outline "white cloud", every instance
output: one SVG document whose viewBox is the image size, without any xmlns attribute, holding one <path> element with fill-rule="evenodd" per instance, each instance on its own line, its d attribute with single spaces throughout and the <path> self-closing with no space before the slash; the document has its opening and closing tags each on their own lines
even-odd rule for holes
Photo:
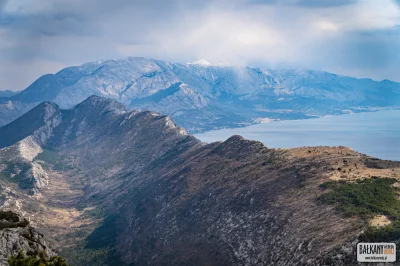
<svg viewBox="0 0 400 266">
<path fill-rule="evenodd" d="M 341 10 L 342 14 L 340 13 L 335 14 L 337 20 L 342 26 L 346 30 L 373 30 L 389 28 L 396 26 L 400 23 L 400 11 L 392 0 L 382 0 L 378 1 L 374 0 L 365 0 L 354 6 L 344 8 Z"/>
<path fill-rule="evenodd" d="M 334 23 L 329 21 L 322 20 L 316 23 L 316 25 L 317 29 L 325 31 L 330 31 L 337 32 L 339 30 L 339 26 L 338 25 Z"/>
</svg>

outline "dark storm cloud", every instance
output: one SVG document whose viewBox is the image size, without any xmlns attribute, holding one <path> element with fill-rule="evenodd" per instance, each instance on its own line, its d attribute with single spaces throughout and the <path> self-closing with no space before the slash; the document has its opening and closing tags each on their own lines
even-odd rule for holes
<svg viewBox="0 0 400 266">
<path fill-rule="evenodd" d="M 168 1 L 162 0 L 116 0 L 112 1 L 106 0 L 67 1 L 63 0 L 38 0 L 34 2 L 38 6 L 45 3 L 50 3 L 50 8 L 38 12 L 26 13 L 6 14 L 0 16 L 0 26 L 6 27 L 13 31 L 16 35 L 23 34 L 31 38 L 35 38 L 45 35 L 49 36 L 74 34 L 79 35 L 101 35 L 101 21 L 108 18 L 112 18 L 109 25 L 105 25 L 106 29 L 113 26 L 123 29 L 129 27 L 138 34 L 138 38 L 144 32 L 155 26 L 160 26 L 164 20 L 168 23 L 178 20 L 179 13 L 188 10 L 194 10 L 199 11 L 208 6 L 211 1 L 184 0 L 172 0 Z M 215 3 L 228 6 L 235 2 L 242 7 L 247 5 L 256 4 L 270 5 L 277 4 L 292 5 L 311 8 L 339 6 L 353 4 L 357 1 L 353 0 L 240 0 L 236 1 L 216 0 Z M 6 3 L 6 0 L 0 0 L 0 7 Z"/>
<path fill-rule="evenodd" d="M 384 30 L 360 32 L 354 34 L 348 38 L 345 47 L 348 52 L 347 55 L 347 63 L 355 67 L 362 65 L 365 67 L 376 69 L 390 67 L 398 69 L 400 68 L 400 59 L 398 51 L 400 44 L 400 28 L 396 27 L 389 30 Z"/>
<path fill-rule="evenodd" d="M 163 1 L 149 0 L 143 1 L 139 0 L 133 1 L 124 0 L 112 1 L 103 0 L 73 1 L 66 1 L 58 0 L 52 1 L 40 0 L 35 3 L 38 6 L 46 3 L 50 3 L 49 7 L 42 10 L 31 10 L 27 9 L 26 12 L 21 12 L 19 7 L 13 12 L 5 13 L 0 16 L 0 26 L 9 32 L 9 40 L 14 41 L 14 47 L 8 47 L 2 51 L 2 57 L 7 57 L 15 59 L 25 59 L 42 57 L 48 59 L 54 58 L 49 48 L 57 41 L 56 37 L 65 38 L 71 37 L 75 38 L 99 38 L 99 42 L 114 41 L 133 43 L 138 39 L 143 38 L 146 32 L 163 20 L 169 20 L 169 15 L 174 7 L 168 5 Z M 72 46 L 68 51 L 63 52 L 70 55 L 74 53 Z M 126 32 L 131 32 L 135 34 L 127 36 Z M 158 8 L 153 8 L 155 4 Z"/>
<path fill-rule="evenodd" d="M 71 13 L 70 14 L 64 13 L 59 13 L 55 14 L 43 14 L 39 15 L 35 14 L 31 15 L 14 15 L 4 16 L 0 18 L 0 26 L 13 30 L 15 34 L 20 36 L 25 35 L 26 37 L 37 38 L 42 35 L 51 36 L 62 34 L 76 34 L 80 35 L 93 33 L 95 29 L 94 27 L 89 27 L 85 18 L 77 16 L 77 14 Z"/>
<path fill-rule="evenodd" d="M 10 14 L 6 14 L 1 16 L 0 24 L 8 27 L 14 30 L 32 34 L 40 34 L 51 35 L 66 34 L 87 34 L 93 31 L 96 25 L 103 20 L 118 14 L 129 16 L 134 20 L 149 18 L 148 22 L 155 22 L 163 18 L 156 14 L 163 12 L 168 12 L 168 6 L 162 3 L 158 5 L 159 10 L 152 8 L 152 4 L 158 3 L 159 1 L 151 0 L 146 3 L 145 1 L 129 1 L 125 0 L 111 1 L 101 0 L 95 1 L 91 0 L 79 2 L 75 1 L 68 2 L 63 0 L 55 0 L 48 9 L 29 12 L 14 12 Z M 44 3 L 49 1 L 38 0 L 36 4 Z"/>
<path fill-rule="evenodd" d="M 332 64 L 336 64 L 354 68 L 360 68 L 360 67 L 377 70 L 391 68 L 396 69 L 400 69 L 400 59 L 398 51 L 398 47 L 400 47 L 400 30 L 395 28 L 388 31 L 368 31 L 352 32 L 351 34 L 347 34 L 346 38 L 332 42 L 330 45 L 333 48 L 329 50 L 330 54 L 326 55 Z"/>
</svg>

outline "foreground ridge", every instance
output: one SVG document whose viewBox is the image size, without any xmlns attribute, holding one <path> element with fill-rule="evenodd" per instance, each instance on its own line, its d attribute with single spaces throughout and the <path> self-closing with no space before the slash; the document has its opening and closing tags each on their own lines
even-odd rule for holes
<svg viewBox="0 0 400 266">
<path fill-rule="evenodd" d="M 0 128 L 0 140 L 4 140 L 0 150 L 0 162 L 1 208 L 18 210 L 25 213 L 50 242 L 58 248 L 71 265 L 317 265 L 347 265 L 355 262 L 355 246 L 368 228 L 368 219 L 357 215 L 348 215 L 333 204 L 328 204 L 319 198 L 328 192 L 323 184 L 337 180 L 352 182 L 373 177 L 394 178 L 394 185 L 400 176 L 400 162 L 378 160 L 344 147 L 309 147 L 294 149 L 271 149 L 256 141 L 250 141 L 235 135 L 225 141 L 207 144 L 201 142 L 176 125 L 170 117 L 149 111 L 132 111 L 114 101 L 93 95 L 71 109 L 61 109 L 56 105 L 48 103 L 42 104 L 13 122 Z"/>
</svg>

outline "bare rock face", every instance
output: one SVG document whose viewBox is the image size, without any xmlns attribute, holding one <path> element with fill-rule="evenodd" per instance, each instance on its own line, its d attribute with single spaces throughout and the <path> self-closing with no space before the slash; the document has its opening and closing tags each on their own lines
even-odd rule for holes
<svg viewBox="0 0 400 266">
<path fill-rule="evenodd" d="M 322 147 L 291 149 L 269 149 L 259 142 L 247 140 L 239 136 L 233 136 L 224 142 L 202 143 L 174 123 L 170 118 L 151 111 L 131 111 L 116 102 L 93 95 L 72 109 L 62 110 L 52 103 L 44 103 L 0 130 L 0 201 L 2 208 L 17 209 L 31 217 L 31 221 L 53 242 L 58 244 L 61 252 L 71 265 L 294 265 L 354 265 L 356 261 L 354 249 L 360 235 L 366 227 L 361 218 L 345 216 L 332 206 L 322 204 L 317 200 L 324 192 L 319 185 L 345 173 L 357 179 L 368 175 L 400 178 L 400 163 L 376 160 L 343 147 Z M 31 167 L 25 172 L 37 177 L 35 184 L 40 194 L 28 195 L 16 180 L 4 175 L 22 167 L 6 164 L 10 162 L 25 162 Z M 6 230 L 21 230 L 27 227 L 14 227 Z"/>
<path fill-rule="evenodd" d="M 52 135 L 52 129 L 57 126 L 60 122 L 61 118 L 61 113 L 59 107 L 53 103 L 47 102 L 43 102 L 22 116 L 10 123 L 0 128 L 0 134 L 8 137 L 0 139 L 0 148 L 7 147 L 16 143 L 30 136 L 36 142 L 40 144 L 44 144 L 48 138 Z"/>
<path fill-rule="evenodd" d="M 0 211 L 0 265 L 4 266 L 8 265 L 7 261 L 10 256 L 17 255 L 20 250 L 23 250 L 25 254 L 31 255 L 36 254 L 43 250 L 47 256 L 56 256 L 55 252 L 47 246 L 46 242 L 42 234 L 38 233 L 34 228 L 30 226 L 28 221 L 12 211 Z"/>
<path fill-rule="evenodd" d="M 0 138 L 0 176 L 14 183 L 18 184 L 20 188 L 25 189 L 31 195 L 38 194 L 40 189 L 47 185 L 48 181 L 47 174 L 40 164 L 34 161 L 35 157 L 43 151 L 42 147 L 53 134 L 53 129 L 56 128 L 61 121 L 61 113 L 59 107 L 53 103 L 43 102 L 34 108 L 28 113 L 9 124 L 0 128 L 0 134 L 8 137 Z"/>
<path fill-rule="evenodd" d="M 48 176 L 46 172 L 40 164 L 34 160 L 38 154 L 42 153 L 43 151 L 41 147 L 33 136 L 29 136 L 15 144 L 3 149 L 0 149 L 0 176 L 5 179 L 18 185 L 21 189 L 25 189 L 28 194 L 33 195 L 38 194 L 40 190 L 48 184 Z"/>
</svg>

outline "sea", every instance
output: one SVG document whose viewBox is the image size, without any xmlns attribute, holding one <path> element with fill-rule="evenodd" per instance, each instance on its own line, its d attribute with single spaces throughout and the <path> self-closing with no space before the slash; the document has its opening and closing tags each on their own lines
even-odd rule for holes
<svg viewBox="0 0 400 266">
<path fill-rule="evenodd" d="M 209 131 L 194 135 L 199 139 L 204 142 L 224 141 L 233 135 L 240 135 L 247 139 L 260 141 L 270 148 L 290 148 L 308 146 L 347 146 L 361 153 L 381 159 L 400 161 L 400 110 L 384 110 L 386 111 L 368 112 L 335 116 L 329 116 L 311 119 L 278 121 L 239 128 L 231 128 Z"/>
</svg>

